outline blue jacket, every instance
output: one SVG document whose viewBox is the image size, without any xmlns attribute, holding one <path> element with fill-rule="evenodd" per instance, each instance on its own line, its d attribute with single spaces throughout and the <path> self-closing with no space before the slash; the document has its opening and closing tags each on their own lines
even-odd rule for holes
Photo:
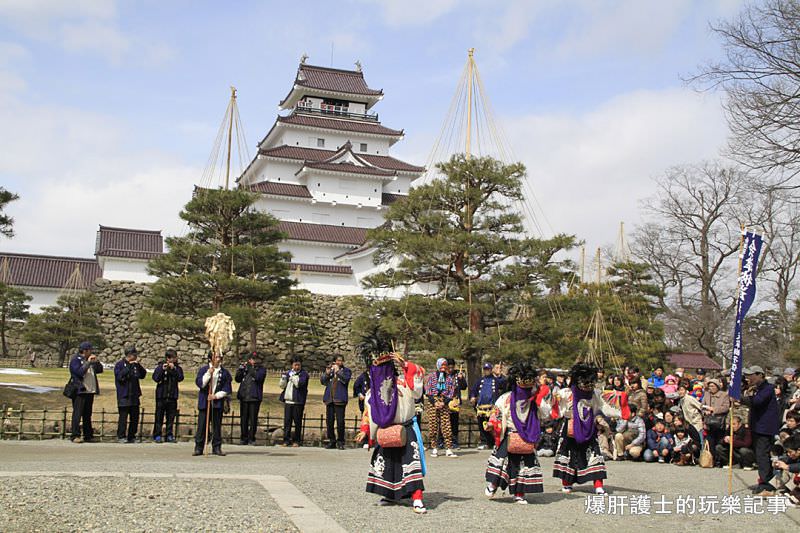
<svg viewBox="0 0 800 533">
<path fill-rule="evenodd" d="M 773 386 L 765 380 L 757 387 L 755 395 L 749 396 L 743 396 L 742 401 L 750 407 L 750 426 L 751 432 L 763 435 L 773 436 L 778 434 L 779 426 L 779 409 Z"/>
<path fill-rule="evenodd" d="M 207 409 L 209 385 L 203 386 L 202 379 L 209 368 L 209 363 L 199 368 L 195 382 L 199 390 L 198 399 L 198 409 L 203 411 Z M 221 373 L 217 385 L 213 393 L 224 391 L 229 397 L 232 393 L 232 376 L 228 370 L 223 367 L 216 371 Z M 223 407 L 223 399 L 213 399 L 212 408 L 219 409 Z"/>
<path fill-rule="evenodd" d="M 652 376 L 648 379 L 648 382 L 654 386 L 654 388 L 659 388 L 665 384 L 665 378 L 663 375 L 660 377 L 656 376 L 654 373 L 650 375 Z"/>
<path fill-rule="evenodd" d="M 339 404 L 347 404 L 349 398 L 348 391 L 348 385 L 351 378 L 351 371 L 348 367 L 343 367 L 334 375 L 328 372 L 323 372 L 319 382 L 326 387 L 323 396 L 323 402 L 326 404 L 333 402 Z M 332 398 L 332 390 L 334 391 Z"/>
<path fill-rule="evenodd" d="M 146 373 L 146 369 L 137 362 L 130 363 L 124 358 L 117 362 L 114 368 L 116 392 L 117 396 L 117 404 L 122 407 L 137 406 L 140 404 L 141 389 L 139 380 L 145 377 Z"/>
<path fill-rule="evenodd" d="M 659 441 L 663 438 L 667 438 L 670 447 L 674 446 L 674 440 L 671 434 L 666 430 L 662 433 L 658 433 L 653 429 L 647 430 L 647 448 L 651 450 L 657 450 L 659 445 Z"/>
<path fill-rule="evenodd" d="M 265 368 L 260 365 L 253 366 L 246 364 L 239 367 L 236 372 L 235 381 L 241 384 L 238 389 L 237 394 L 237 399 L 241 401 L 256 401 L 261 402 L 263 398 L 263 388 L 267 373 Z M 248 386 L 251 387 L 249 391 L 243 388 Z"/>
<path fill-rule="evenodd" d="M 301 369 L 298 375 L 298 383 L 296 387 L 293 387 L 293 392 L 292 396 L 289 400 L 296 404 L 305 404 L 307 399 L 309 376 L 307 372 Z M 285 387 L 281 392 L 279 398 L 279 402 L 285 402 Z M 288 381 L 290 371 L 288 371 L 283 374 L 281 380 L 287 379 Z"/>
<path fill-rule="evenodd" d="M 96 375 L 103 372 L 103 366 L 98 360 L 93 363 L 89 362 L 80 354 L 76 354 L 72 359 L 69 366 L 71 378 L 73 382 L 78 388 L 78 394 L 85 394 L 86 390 L 83 384 L 84 377 L 89 368 L 92 367 Z M 99 379 L 98 381 L 97 394 L 100 394 L 99 383 Z"/>
<path fill-rule="evenodd" d="M 184 374 L 182 369 L 177 363 L 173 369 L 164 369 L 165 361 L 156 366 L 153 372 L 152 377 L 153 381 L 157 383 L 155 394 L 156 400 L 161 400 L 165 399 L 172 400 L 177 400 L 179 395 L 179 390 L 178 383 L 184 380 Z"/>
<path fill-rule="evenodd" d="M 353 387 L 353 397 L 356 398 L 360 395 L 365 395 L 369 390 L 370 386 L 369 377 L 369 373 L 365 370 L 355 381 Z"/>
<path fill-rule="evenodd" d="M 505 384 L 504 380 L 492 374 L 485 376 L 475 382 L 469 393 L 469 399 L 476 398 L 476 405 L 481 405 L 494 404 L 497 399 L 504 392 Z M 484 388 L 484 382 L 486 385 L 486 390 L 484 390 L 484 397 L 481 397 L 481 392 Z"/>
</svg>

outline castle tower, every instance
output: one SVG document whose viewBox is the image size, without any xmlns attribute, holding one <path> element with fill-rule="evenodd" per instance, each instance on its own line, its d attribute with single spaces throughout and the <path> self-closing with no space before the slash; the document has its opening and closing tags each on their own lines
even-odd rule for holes
<svg viewBox="0 0 800 533">
<path fill-rule="evenodd" d="M 372 109 L 383 97 L 383 91 L 369 88 L 358 63 L 356 70 L 343 70 L 309 65 L 302 59 L 292 88 L 279 105 L 288 114 L 280 115 L 259 145 L 257 155 L 239 178 L 240 186 L 261 194 L 255 206 L 281 220 L 281 228 L 288 236 L 281 249 L 293 253 L 292 269 L 299 277 L 299 287 L 321 294 L 363 294 L 359 280 L 377 270 L 372 260 L 372 250 L 363 246 L 367 230 L 383 223 L 385 210 L 390 203 L 407 194 L 411 183 L 423 174 L 424 169 L 389 156 L 389 149 L 404 136 L 404 132 L 383 126 Z"/>
</svg>

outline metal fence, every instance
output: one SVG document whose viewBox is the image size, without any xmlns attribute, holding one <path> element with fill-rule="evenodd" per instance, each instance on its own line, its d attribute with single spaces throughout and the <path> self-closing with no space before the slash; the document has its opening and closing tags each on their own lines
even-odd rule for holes
<svg viewBox="0 0 800 533">
<path fill-rule="evenodd" d="M 3 406 L 0 415 L 0 439 L 13 440 L 31 440 L 66 439 L 70 438 L 72 410 L 66 406 L 61 409 L 27 409 L 23 404 L 17 407 Z M 259 414 L 256 436 L 256 444 L 266 446 L 280 444 L 283 440 L 283 414 L 277 415 L 268 412 Z M 328 444 L 325 415 L 309 416 L 304 414 L 301 434 L 304 446 L 323 446 Z M 108 442 L 116 442 L 118 413 L 102 409 L 93 413 L 92 420 L 95 439 Z M 178 441 L 192 441 L 197 423 L 198 410 L 182 414 L 179 409 L 175 421 L 174 434 Z M 459 446 L 464 447 L 473 447 L 481 444 L 477 420 L 472 416 L 461 416 L 459 424 Z M 240 417 L 238 412 L 232 410 L 229 414 L 223 414 L 222 434 L 223 442 L 231 445 L 240 441 Z M 141 408 L 137 442 L 149 441 L 152 437 L 155 413 Z M 360 425 L 360 417 L 355 416 L 346 420 L 346 437 L 348 445 L 352 444 Z M 426 423 L 423 416 L 421 428 L 427 445 Z"/>
</svg>

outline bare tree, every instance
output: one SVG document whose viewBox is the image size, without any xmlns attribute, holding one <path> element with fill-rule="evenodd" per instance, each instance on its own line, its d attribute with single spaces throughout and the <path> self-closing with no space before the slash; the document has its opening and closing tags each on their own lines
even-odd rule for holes
<svg viewBox="0 0 800 533">
<path fill-rule="evenodd" d="M 760 197 L 762 203 L 763 221 L 760 225 L 760 230 L 764 236 L 765 246 L 759 271 L 767 277 L 771 284 L 770 295 L 777 309 L 781 335 L 788 342 L 793 319 L 792 312 L 789 307 L 796 293 L 796 283 L 800 266 L 800 206 L 796 197 L 789 191 L 772 188 L 761 192 Z"/>
<path fill-rule="evenodd" d="M 775 179 L 778 185 L 800 187 L 800 183 L 793 179 L 800 171 L 800 0 L 766 0 L 762 2 L 747 5 L 735 19 L 712 25 L 712 29 L 721 38 L 725 53 L 725 60 L 706 65 L 700 73 L 688 80 L 703 88 L 721 87 L 728 95 L 725 106 L 732 135 L 730 146 L 734 159 Z"/>
<path fill-rule="evenodd" d="M 734 304 L 737 255 L 740 245 L 740 225 L 753 216 L 748 198 L 747 179 L 739 170 L 713 163 L 706 163 L 701 165 L 673 167 L 657 183 L 657 193 L 643 204 L 648 222 L 636 230 L 632 250 L 637 259 L 647 264 L 666 295 L 662 300 L 668 340 L 685 349 L 700 349 L 715 356 L 730 342 L 728 325 Z"/>
</svg>

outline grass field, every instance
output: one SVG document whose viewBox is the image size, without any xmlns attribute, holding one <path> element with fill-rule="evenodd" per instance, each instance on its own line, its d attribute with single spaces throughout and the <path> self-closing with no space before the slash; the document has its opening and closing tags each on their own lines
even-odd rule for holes
<svg viewBox="0 0 800 533">
<path fill-rule="evenodd" d="M 26 370 L 38 373 L 34 375 L 0 374 L 0 384 L 16 384 L 40 387 L 51 387 L 56 389 L 48 392 L 38 393 L 16 390 L 7 385 L 0 385 L 0 405 L 17 408 L 23 403 L 26 409 L 61 409 L 71 402 L 61 394 L 69 375 L 67 368 L 34 368 Z M 113 369 L 107 369 L 98 376 L 101 394 L 95 398 L 94 408 L 96 412 L 104 409 L 108 412 L 115 412 L 117 408 Z M 283 404 L 278 401 L 280 390 L 278 386 L 279 376 L 271 373 L 264 385 L 264 402 L 261 408 L 261 413 L 269 412 L 274 415 L 283 416 Z M 180 385 L 179 409 L 183 412 L 190 413 L 196 409 L 198 390 L 194 382 L 196 375 L 192 372 L 187 372 L 184 380 Z M 309 416 L 317 417 L 325 412 L 322 396 L 324 389 L 317 379 L 310 379 L 308 399 L 305 412 Z M 142 393 L 141 404 L 146 411 L 155 411 L 155 385 L 149 373 L 141 382 Z M 347 413 L 348 419 L 358 415 L 357 400 L 348 402 Z M 238 403 L 235 399 L 238 384 L 234 383 L 234 400 L 232 404 L 233 409 L 238 412 Z"/>
</svg>

